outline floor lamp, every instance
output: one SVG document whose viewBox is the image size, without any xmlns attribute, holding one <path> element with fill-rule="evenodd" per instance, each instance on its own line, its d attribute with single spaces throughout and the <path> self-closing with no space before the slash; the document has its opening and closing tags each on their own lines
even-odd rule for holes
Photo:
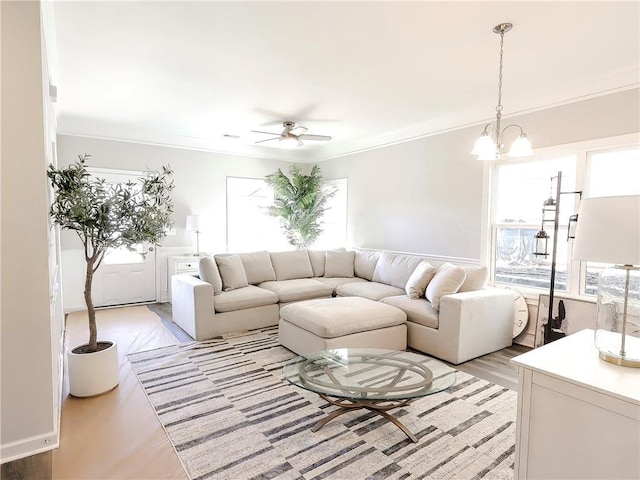
<svg viewBox="0 0 640 480">
<path fill-rule="evenodd" d="M 580 209 L 573 254 L 576 259 L 616 265 L 601 272 L 598 284 L 596 329 L 594 341 L 601 359 L 618 365 L 640 368 L 640 195 L 590 198 L 583 200 Z"/>
<path fill-rule="evenodd" d="M 196 249 L 197 251 L 195 255 L 199 257 L 200 253 L 199 244 L 199 234 L 201 233 L 200 228 L 200 216 L 196 214 L 192 214 L 187 216 L 186 223 L 186 231 L 194 231 L 196 235 Z"/>
</svg>

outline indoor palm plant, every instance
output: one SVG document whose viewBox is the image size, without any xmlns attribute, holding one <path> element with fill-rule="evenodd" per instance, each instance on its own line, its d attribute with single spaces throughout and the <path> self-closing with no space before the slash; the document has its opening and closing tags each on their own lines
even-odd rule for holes
<svg viewBox="0 0 640 480">
<path fill-rule="evenodd" d="M 299 165 L 295 164 L 290 169 L 291 178 L 278 169 L 275 173 L 266 176 L 265 181 L 274 190 L 274 203 L 267 208 L 268 215 L 279 218 L 286 237 L 289 243 L 298 249 L 309 248 L 317 239 L 323 230 L 321 220 L 327 208 L 327 201 L 336 194 L 335 188 L 328 188 L 323 186 L 319 167 L 315 164 L 308 175 L 301 174 Z"/>
<path fill-rule="evenodd" d="M 86 162 L 90 155 L 80 155 L 78 161 L 64 168 L 49 165 L 47 174 L 54 192 L 54 197 L 49 214 L 54 224 L 66 229 L 75 231 L 83 244 L 86 264 L 86 271 L 84 287 L 84 297 L 88 314 L 89 342 L 70 350 L 68 357 L 70 393 L 77 396 L 89 396 L 105 392 L 118 384 L 118 360 L 116 342 L 98 341 L 94 306 L 91 293 L 93 277 L 110 249 L 126 247 L 132 250 L 142 243 L 158 244 L 172 225 L 173 206 L 171 192 L 173 188 L 172 173 L 169 167 L 163 167 L 163 172 L 148 172 L 136 183 L 132 182 L 112 184 L 103 179 L 92 177 L 87 170 Z M 101 357 L 107 363 L 102 371 L 96 370 Z"/>
</svg>

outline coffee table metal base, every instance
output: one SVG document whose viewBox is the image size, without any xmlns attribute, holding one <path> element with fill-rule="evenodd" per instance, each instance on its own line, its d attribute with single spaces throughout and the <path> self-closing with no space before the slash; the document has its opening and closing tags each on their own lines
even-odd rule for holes
<svg viewBox="0 0 640 480">
<path fill-rule="evenodd" d="M 395 401 L 385 400 L 373 400 L 364 398 L 360 399 L 346 399 L 342 398 L 334 399 L 320 393 L 320 397 L 333 405 L 340 407 L 339 409 L 330 413 L 316 424 L 311 431 L 316 432 L 333 419 L 345 413 L 358 409 L 365 409 L 377 414 L 396 425 L 414 443 L 418 443 L 418 438 L 399 420 L 388 413 L 386 411 L 408 405 L 412 399 Z"/>
</svg>

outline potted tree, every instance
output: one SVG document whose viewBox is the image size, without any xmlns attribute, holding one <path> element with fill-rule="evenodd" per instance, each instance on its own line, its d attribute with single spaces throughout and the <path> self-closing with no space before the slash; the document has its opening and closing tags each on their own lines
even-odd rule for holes
<svg viewBox="0 0 640 480">
<path fill-rule="evenodd" d="M 92 300 L 92 283 L 94 274 L 110 249 L 126 247 L 132 250 L 141 243 L 158 244 L 172 225 L 173 206 L 171 192 L 173 188 L 172 173 L 169 167 L 163 167 L 163 172 L 148 172 L 136 183 L 132 182 L 112 184 L 103 179 L 93 177 L 87 172 L 86 163 L 90 155 L 79 155 L 78 161 L 64 168 L 49 165 L 47 174 L 54 192 L 54 197 L 49 214 L 54 224 L 76 232 L 84 247 L 86 266 L 84 297 L 88 314 L 89 342 L 69 350 L 67 357 L 68 363 L 70 394 L 81 397 L 98 395 L 112 389 L 118 385 L 118 365 L 117 344 L 112 341 L 98 341 L 94 304 Z"/>
<path fill-rule="evenodd" d="M 265 182 L 274 190 L 274 203 L 267 208 L 267 213 L 271 216 L 279 218 L 286 237 L 289 243 L 298 249 L 309 248 L 317 239 L 323 230 L 321 220 L 327 208 L 327 201 L 336 194 L 336 189 L 323 187 L 319 167 L 315 164 L 308 175 L 301 174 L 299 165 L 295 164 L 290 169 L 291 179 L 279 169 L 275 173 L 265 176 Z"/>
</svg>

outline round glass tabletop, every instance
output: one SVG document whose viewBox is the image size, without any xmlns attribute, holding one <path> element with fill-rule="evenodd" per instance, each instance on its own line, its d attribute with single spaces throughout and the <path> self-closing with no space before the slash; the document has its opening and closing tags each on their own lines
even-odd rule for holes
<svg viewBox="0 0 640 480">
<path fill-rule="evenodd" d="M 387 401 L 407 400 L 432 394 L 446 389 L 455 382 L 455 370 L 442 362 L 427 356 L 411 352 L 374 349 L 334 349 L 297 357 L 291 360 L 283 369 L 283 377 L 294 385 L 321 395 L 354 400 Z"/>
</svg>

